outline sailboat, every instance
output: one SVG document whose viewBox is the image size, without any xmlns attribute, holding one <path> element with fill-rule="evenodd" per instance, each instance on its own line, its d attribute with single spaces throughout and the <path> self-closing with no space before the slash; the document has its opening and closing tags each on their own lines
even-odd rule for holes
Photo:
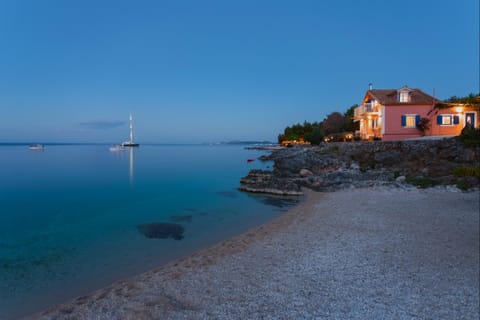
<svg viewBox="0 0 480 320">
<path fill-rule="evenodd" d="M 129 118 L 130 122 L 130 140 L 122 143 L 122 147 L 137 147 L 140 145 L 137 143 L 133 142 L 133 122 L 132 124 L 133 119 L 131 113 Z"/>
</svg>

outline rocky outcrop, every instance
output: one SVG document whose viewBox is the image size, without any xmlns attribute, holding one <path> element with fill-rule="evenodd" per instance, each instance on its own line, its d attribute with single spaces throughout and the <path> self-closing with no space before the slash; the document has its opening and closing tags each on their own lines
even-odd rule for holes
<svg viewBox="0 0 480 320">
<path fill-rule="evenodd" d="M 479 167 L 479 147 L 469 148 L 464 146 L 455 138 L 450 139 L 414 141 L 334 143 L 311 147 L 299 147 L 287 148 L 273 151 L 270 155 L 261 157 L 265 161 L 274 161 L 273 171 L 252 170 L 246 177 L 242 178 L 240 190 L 251 192 L 260 192 L 278 194 L 300 194 L 303 187 L 319 191 L 330 191 L 347 188 L 393 184 L 399 185 L 410 183 L 426 186 L 441 184 L 450 184 L 469 187 L 479 187 L 479 179 L 474 177 L 464 177 L 455 175 L 456 170 L 461 167 Z"/>
<path fill-rule="evenodd" d="M 240 182 L 242 185 L 239 189 L 242 191 L 257 193 L 266 193 L 278 195 L 302 195 L 301 186 L 294 181 L 282 179 L 275 176 L 272 171 L 258 170 L 252 170 L 248 175 L 240 180 Z"/>
</svg>

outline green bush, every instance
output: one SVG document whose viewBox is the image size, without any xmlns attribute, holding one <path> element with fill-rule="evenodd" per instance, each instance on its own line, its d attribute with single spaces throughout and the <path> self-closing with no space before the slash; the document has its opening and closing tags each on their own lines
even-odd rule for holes
<svg viewBox="0 0 480 320">
<path fill-rule="evenodd" d="M 461 180 L 463 181 L 458 181 L 456 185 L 457 187 L 458 188 L 463 191 L 468 191 L 476 186 L 475 185 L 475 184 L 468 180 Z"/>
<path fill-rule="evenodd" d="M 405 181 L 416 186 L 419 188 L 426 188 L 433 187 L 439 184 L 439 182 L 427 177 L 417 177 L 411 178 L 412 177 L 409 178 Z"/>
<path fill-rule="evenodd" d="M 457 167 L 454 172 L 454 176 L 459 177 L 475 177 L 480 178 L 480 167 Z"/>
<path fill-rule="evenodd" d="M 475 128 L 468 126 L 466 126 L 461 132 L 459 139 L 465 146 L 472 146 L 470 147 L 480 146 L 480 128 Z"/>
</svg>

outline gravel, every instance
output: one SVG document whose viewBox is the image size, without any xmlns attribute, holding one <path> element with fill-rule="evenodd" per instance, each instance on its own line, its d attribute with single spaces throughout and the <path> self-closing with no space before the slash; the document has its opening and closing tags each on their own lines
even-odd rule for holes
<svg viewBox="0 0 480 320">
<path fill-rule="evenodd" d="M 280 218 L 240 236 L 161 268 L 119 283 L 30 317 L 34 319 L 291 319 L 479 319 L 479 192 L 463 193 L 454 188 L 437 188 L 421 190 L 413 188 L 373 187 L 325 193 L 306 192 L 308 200 Z"/>
</svg>

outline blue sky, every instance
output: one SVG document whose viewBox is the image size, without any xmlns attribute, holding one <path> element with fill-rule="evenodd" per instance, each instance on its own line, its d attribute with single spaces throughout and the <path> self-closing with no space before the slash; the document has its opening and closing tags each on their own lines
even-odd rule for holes
<svg viewBox="0 0 480 320">
<path fill-rule="evenodd" d="M 128 114 L 133 113 L 137 140 L 142 143 L 185 143 L 245 139 L 265 139 L 274 141 L 287 125 L 305 121 L 320 121 L 333 111 L 343 111 L 361 100 L 370 82 L 377 88 L 397 88 L 407 85 L 432 93 L 435 87 L 438 98 L 460 96 L 479 91 L 479 0 L 437 1 L 424 0 L 384 1 L 369 0 L 281 1 L 242 0 L 108 1 L 0 0 L 0 142 L 40 141 L 47 142 L 120 142 L 128 137 Z"/>
</svg>

